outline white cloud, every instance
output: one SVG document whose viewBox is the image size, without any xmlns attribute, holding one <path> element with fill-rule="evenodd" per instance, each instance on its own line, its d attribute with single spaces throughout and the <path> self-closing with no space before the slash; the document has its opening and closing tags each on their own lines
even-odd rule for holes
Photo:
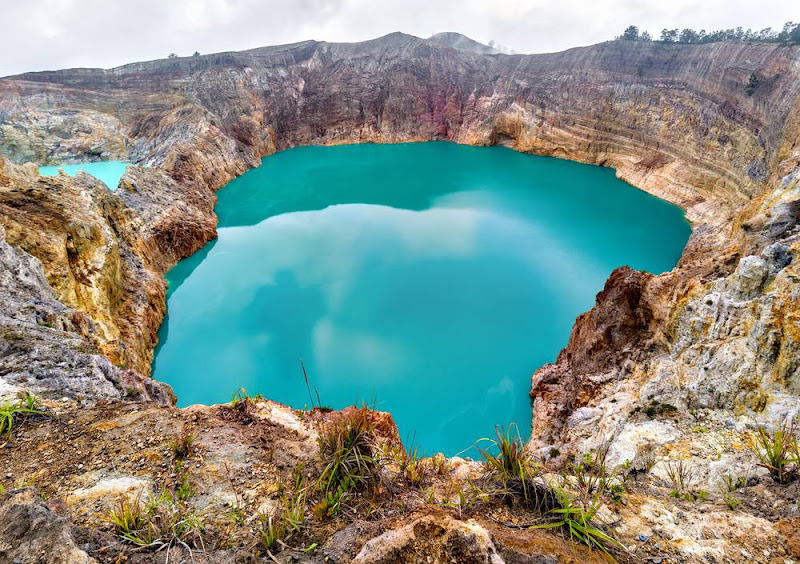
<svg viewBox="0 0 800 564">
<path fill-rule="evenodd" d="M 770 26 L 777 27 L 798 15 L 788 0 L 761 0 L 756 8 L 750 0 L 670 0 L 510 0 L 293 0 L 25 0 L 0 0 L 0 11 L 3 15 L 3 32 L 0 36 L 0 76 L 26 71 L 81 66 L 110 67 L 134 61 L 165 57 L 170 52 L 187 55 L 197 50 L 204 53 L 241 49 L 312 39 L 335 41 L 360 41 L 397 30 L 425 37 L 439 31 L 458 31 L 484 42 L 492 40 L 521 52 L 546 52 L 599 42 L 614 36 L 630 23 L 657 34 L 663 27 L 687 27 L 711 29 L 741 26 L 757 29 Z"/>
</svg>

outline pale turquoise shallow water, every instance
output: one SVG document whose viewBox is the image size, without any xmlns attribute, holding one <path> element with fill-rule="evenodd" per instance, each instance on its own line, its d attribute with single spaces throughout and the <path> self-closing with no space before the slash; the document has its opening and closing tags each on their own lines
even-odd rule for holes
<svg viewBox="0 0 800 564">
<path fill-rule="evenodd" d="M 611 271 L 622 264 L 657 273 L 673 268 L 691 231 L 680 209 L 616 180 L 613 170 L 517 153 L 506 149 L 429 143 L 297 148 L 265 158 L 261 166 L 236 179 L 218 193 L 219 238 L 169 272 L 168 315 L 162 327 L 153 376 L 172 385 L 181 404 L 226 402 L 239 387 L 297 407 L 311 405 L 300 367 L 301 357 L 324 405 L 337 408 L 365 400 L 393 413 L 403 439 L 427 452 L 459 453 L 479 438 L 493 435 L 494 426 L 514 422 L 527 434 L 531 418 L 529 391 L 531 372 L 554 358 L 566 343 L 576 316 L 590 308 Z"/>
<path fill-rule="evenodd" d="M 116 190 L 122 177 L 130 163 L 119 161 L 105 161 L 101 162 L 94 162 L 53 166 L 43 166 L 39 167 L 39 173 L 44 176 L 54 176 L 58 175 L 58 170 L 62 169 L 69 175 L 74 177 L 78 171 L 83 171 L 93 176 L 104 183 L 112 190 Z"/>
</svg>

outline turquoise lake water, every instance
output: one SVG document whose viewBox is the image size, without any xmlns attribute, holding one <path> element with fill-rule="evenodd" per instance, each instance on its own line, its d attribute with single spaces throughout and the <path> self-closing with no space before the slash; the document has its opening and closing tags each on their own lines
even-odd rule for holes
<svg viewBox="0 0 800 564">
<path fill-rule="evenodd" d="M 74 177 L 78 171 L 83 171 L 93 176 L 104 183 L 112 190 L 116 190 L 122 177 L 130 163 L 119 161 L 104 161 L 102 162 L 94 162 L 52 166 L 45 166 L 39 167 L 39 173 L 44 176 L 58 176 L 58 169 L 63 169 L 67 174 Z"/>
<path fill-rule="evenodd" d="M 298 408 L 311 405 L 299 362 L 301 358 L 324 406 L 338 408 L 365 401 L 393 414 L 404 442 L 429 453 L 457 454 L 482 437 L 493 436 L 494 426 L 515 422 L 526 435 L 531 424 L 530 377 L 535 368 L 552 361 L 567 341 L 576 316 L 590 308 L 612 270 L 622 264 L 656 273 L 670 270 L 678 260 L 691 230 L 680 209 L 617 180 L 613 170 L 519 153 L 499 147 L 472 147 L 441 143 L 296 148 L 264 158 L 261 166 L 232 181 L 218 193 L 219 238 L 169 271 L 168 309 L 154 363 L 154 377 L 172 385 L 181 405 L 227 402 L 239 387 Z"/>
</svg>

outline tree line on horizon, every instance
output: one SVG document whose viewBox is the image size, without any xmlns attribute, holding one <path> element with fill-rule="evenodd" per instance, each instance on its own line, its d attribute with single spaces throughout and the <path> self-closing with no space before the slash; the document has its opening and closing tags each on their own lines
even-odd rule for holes
<svg viewBox="0 0 800 564">
<path fill-rule="evenodd" d="M 709 32 L 705 30 L 696 31 L 690 28 L 678 29 L 663 29 L 658 39 L 653 38 L 647 30 L 641 32 L 637 26 L 633 25 L 628 26 L 620 36 L 615 37 L 616 40 L 637 41 L 654 41 L 664 43 L 699 44 L 725 41 L 736 42 L 756 42 L 777 43 L 787 45 L 800 45 L 800 23 L 787 22 L 779 32 L 769 27 L 761 30 L 744 29 L 740 27 L 713 31 Z"/>
</svg>

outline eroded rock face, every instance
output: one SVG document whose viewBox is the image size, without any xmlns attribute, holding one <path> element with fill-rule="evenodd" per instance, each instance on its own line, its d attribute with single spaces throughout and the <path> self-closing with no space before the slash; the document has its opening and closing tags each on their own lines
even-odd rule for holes
<svg viewBox="0 0 800 564">
<path fill-rule="evenodd" d="M 742 210 L 727 241 L 713 247 L 720 255 L 702 259 L 691 240 L 683 260 L 673 272 L 657 277 L 617 270 L 599 295 L 595 309 L 579 317 L 569 343 L 555 364 L 543 367 L 533 375 L 534 421 L 534 447 L 547 448 L 551 443 L 578 452 L 610 444 L 613 462 L 617 465 L 651 451 L 660 459 L 691 458 L 697 476 L 707 488 L 716 487 L 722 475 L 734 468 L 741 454 L 729 446 L 738 440 L 726 434 L 732 429 L 739 433 L 760 424 L 774 425 L 796 419 L 799 410 L 798 385 L 800 378 L 800 300 L 798 254 L 800 250 L 800 225 L 795 209 L 800 198 L 796 149 L 773 175 L 770 188 Z M 787 143 L 796 138 L 796 128 L 787 131 Z M 715 443 L 727 448 L 708 447 Z"/>
<path fill-rule="evenodd" d="M 5 397 L 23 389 L 42 396 L 95 400 L 102 398 L 121 398 L 154 400 L 163 403 L 174 403 L 174 395 L 169 386 L 141 376 L 134 371 L 116 366 L 96 348 L 98 328 L 95 320 L 86 313 L 68 308 L 58 301 L 55 292 L 49 284 L 39 260 L 6 242 L 4 229 L 0 225 L 0 372 L 3 376 L 0 391 Z"/>
<path fill-rule="evenodd" d="M 68 520 L 53 513 L 32 487 L 5 493 L 0 500 L 0 557 L 3 561 L 21 564 L 31 564 L 45 562 L 55 564 L 95 564 L 97 561 L 77 546 L 72 534 L 72 526 Z"/>
</svg>

